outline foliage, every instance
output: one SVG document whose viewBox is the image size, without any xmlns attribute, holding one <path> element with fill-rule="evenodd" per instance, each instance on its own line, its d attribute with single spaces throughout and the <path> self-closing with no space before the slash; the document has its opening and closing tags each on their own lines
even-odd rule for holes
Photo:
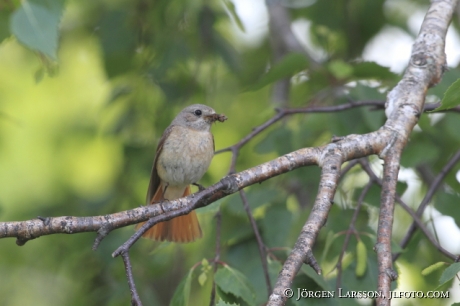
<svg viewBox="0 0 460 306">
<path fill-rule="evenodd" d="M 235 1 L 150 1 L 142 0 L 96 1 L 29 0 L 0 2 L 0 170 L 0 221 L 24 220 L 40 216 L 78 215 L 103 215 L 143 205 L 156 143 L 165 127 L 185 104 L 204 103 L 227 115 L 228 121 L 213 127 L 217 150 L 232 145 L 275 114 L 269 97 L 274 83 L 292 76 L 289 107 L 343 104 L 352 101 L 385 100 L 386 92 L 396 84 L 400 76 L 377 63 L 362 60 L 364 50 L 378 33 L 387 27 L 396 27 L 413 36 L 406 22 L 414 10 L 424 10 L 427 1 L 402 1 L 394 14 L 394 1 L 287 1 L 293 22 L 309 22 L 309 27 L 302 35 L 310 37 L 310 45 L 320 51 L 322 59 L 319 67 L 313 68 L 303 55 L 292 51 L 276 63 L 272 63 L 272 50 L 267 32 L 259 37 L 251 36 Z M 208 305 L 213 281 L 217 287 L 217 305 L 260 305 L 267 300 L 267 292 L 256 240 L 239 197 L 235 194 L 198 211 L 205 238 L 192 244 L 178 245 L 139 241 L 131 252 L 135 281 L 145 305 Z M 0 298 L 0 305 L 129 305 L 130 295 L 121 261 L 109 255 L 133 233 L 132 227 L 110 233 L 96 252 L 90 251 L 94 234 L 43 237 L 18 248 L 12 240 L 0 240 L 0 274 Z M 248 201 L 264 242 L 270 250 L 268 268 L 273 285 L 281 266 L 309 214 L 319 179 L 319 169 L 311 167 L 294 171 L 247 189 Z M 326 144 L 332 136 L 365 133 L 378 129 L 385 121 L 383 110 L 355 108 L 342 112 L 290 116 L 250 141 L 239 154 L 236 167 L 239 171 L 303 147 Z M 423 115 L 404 152 L 401 165 L 406 174 L 417 175 L 414 180 L 402 176 L 399 193 L 411 205 L 418 204 L 432 180 L 458 148 L 460 123 L 454 112 Z M 360 195 L 367 182 L 362 170 L 353 168 L 343 180 L 332 210 L 313 251 L 323 271 L 321 277 L 304 265 L 292 287 L 313 290 L 335 290 L 337 275 L 336 265 Z M 342 290 L 375 290 L 377 267 L 374 245 L 380 190 L 373 187 L 365 197 L 342 261 Z M 446 260 L 419 232 L 414 236 L 397 263 L 398 270 L 403 271 L 397 286 L 407 290 L 430 291 L 445 283 L 441 290 L 448 290 L 459 264 L 439 265 L 424 274 L 423 268 Z M 460 220 L 458 210 L 460 187 L 457 177 L 460 167 L 458 163 L 448 173 L 442 187 L 433 200 L 434 212 Z M 457 107 L 459 68 L 451 67 L 440 84 L 427 94 L 435 101 L 443 100 L 443 109 Z M 201 184 L 208 186 L 228 174 L 231 155 L 224 153 L 216 155 Z M 394 239 L 394 251 L 412 219 L 397 208 Z M 222 215 L 220 263 L 214 263 L 216 234 L 215 214 L 218 210 Z M 354 304 L 353 299 L 322 299 L 315 302 L 329 305 Z M 371 166 L 380 171 L 380 161 L 371 158 Z M 310 299 L 303 299 L 291 305 L 306 305 Z M 417 305 L 430 305 L 431 300 L 418 300 Z M 453 242 L 445 248 L 458 252 Z"/>
</svg>

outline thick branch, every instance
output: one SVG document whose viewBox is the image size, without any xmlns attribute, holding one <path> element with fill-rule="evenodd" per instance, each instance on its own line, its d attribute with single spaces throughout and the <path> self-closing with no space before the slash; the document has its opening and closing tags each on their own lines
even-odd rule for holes
<svg viewBox="0 0 460 306">
<path fill-rule="evenodd" d="M 384 148 L 377 153 L 385 162 L 384 172 L 386 177 L 383 182 L 381 199 L 382 205 L 379 222 L 378 239 L 376 247 L 379 264 L 379 281 L 378 288 L 388 296 L 391 282 L 396 276 L 391 267 L 391 233 L 393 220 L 394 200 L 401 153 L 408 140 L 410 134 L 424 108 L 425 95 L 428 88 L 439 82 L 445 69 L 445 63 L 444 42 L 447 29 L 456 1 L 437 1 L 433 2 L 422 26 L 421 32 L 414 45 L 410 64 L 403 78 L 393 90 L 389 93 L 386 105 L 387 123 L 378 131 L 387 131 L 386 135 L 381 140 L 385 142 Z M 289 288 L 306 255 L 312 248 L 321 226 L 325 222 L 330 206 L 325 199 L 332 199 L 334 194 L 339 175 L 329 177 L 328 182 L 330 186 L 325 188 L 323 184 L 325 179 L 325 171 L 330 169 L 323 169 L 319 193 L 312 212 L 292 252 L 286 261 L 280 274 L 273 293 L 270 297 L 268 305 L 283 305 L 287 299 L 283 294 L 284 288 Z M 342 159 L 336 160 L 333 154 L 325 157 L 321 164 L 326 165 L 334 164 L 340 169 L 341 163 L 348 159 L 345 151 L 334 152 Z M 389 299 L 378 299 L 379 305 L 389 305 Z M 317 211 L 326 212 L 322 214 Z M 324 199 L 320 195 L 325 195 Z"/>
<path fill-rule="evenodd" d="M 378 290 L 383 293 L 386 298 L 380 297 L 377 301 L 377 305 L 390 305 L 389 295 L 391 287 L 391 282 L 398 276 L 392 269 L 391 240 L 394 206 L 394 201 L 396 194 L 396 188 L 400 159 L 403 149 L 408 140 L 410 133 L 417 122 L 424 106 L 426 92 L 428 88 L 435 85 L 440 81 L 446 65 L 446 58 L 444 50 L 446 32 L 457 1 L 433 1 L 423 23 L 418 37 L 414 44 L 410 62 L 402 80 L 398 84 L 388 95 L 386 113 L 389 119 L 384 126 L 396 132 L 386 148 L 380 155 L 385 160 L 384 171 L 384 177 L 382 185 L 381 207 L 377 237 L 377 243 L 375 247 L 377 254 L 379 267 Z"/>
<path fill-rule="evenodd" d="M 389 301 L 391 285 L 391 282 L 395 280 L 395 273 L 392 268 L 392 258 L 391 247 L 392 227 L 394 218 L 394 199 L 396 195 L 396 187 L 399 170 L 400 154 L 402 151 L 402 143 L 398 142 L 399 147 L 396 147 L 386 156 L 382 184 L 382 188 L 379 219 L 377 234 L 377 242 L 374 248 L 377 254 L 378 270 L 378 291 L 383 293 L 384 297 L 379 297 L 377 301 L 378 305 L 384 305 Z"/>
<path fill-rule="evenodd" d="M 298 150 L 244 171 L 226 177 L 219 182 L 204 190 L 183 198 L 151 205 L 140 207 L 125 211 L 101 216 L 85 217 L 64 216 L 60 217 L 38 218 L 25 221 L 0 222 L 0 238 L 17 237 L 17 245 L 22 245 L 29 240 L 37 238 L 41 236 L 60 233 L 69 234 L 84 232 L 100 232 L 104 236 L 115 229 L 148 220 L 156 216 L 158 222 L 171 219 L 179 215 L 187 214 L 193 209 L 202 207 L 252 184 L 260 183 L 270 178 L 303 166 L 317 164 L 318 159 L 321 154 L 322 148 L 306 148 Z"/>
<path fill-rule="evenodd" d="M 321 228 L 325 224 L 330 209 L 332 205 L 335 192 L 340 174 L 340 168 L 342 161 L 342 157 L 338 150 L 332 149 L 328 154 L 330 157 L 327 164 L 324 165 L 321 177 L 318 194 L 308 220 L 303 227 L 300 235 L 294 247 L 283 266 L 278 278 L 273 292 L 270 296 L 268 305 L 280 305 L 284 304 L 287 298 L 285 294 L 285 288 L 289 288 L 296 274 L 306 260 L 308 255 Z"/>
<path fill-rule="evenodd" d="M 332 150 L 340 150 L 343 161 L 346 161 L 380 152 L 385 147 L 385 140 L 392 134 L 387 130 L 383 129 L 372 133 L 363 135 L 354 135 L 345 137 L 339 142 L 320 147 L 301 149 L 282 156 L 273 160 L 243 171 L 226 177 L 219 182 L 204 190 L 183 198 L 179 199 L 141 207 L 121 212 L 101 216 L 85 217 L 64 216 L 60 217 L 38 218 L 25 221 L 0 222 L 0 238 L 17 237 L 18 245 L 22 245 L 27 241 L 41 236 L 60 233 L 69 234 L 84 232 L 99 232 L 103 237 L 111 231 L 118 228 L 148 220 L 153 217 L 159 222 L 189 213 L 191 210 L 208 205 L 215 201 L 250 185 L 262 182 L 270 178 L 293 170 L 300 167 L 317 164 L 322 165 L 326 162 L 325 156 Z"/>
</svg>

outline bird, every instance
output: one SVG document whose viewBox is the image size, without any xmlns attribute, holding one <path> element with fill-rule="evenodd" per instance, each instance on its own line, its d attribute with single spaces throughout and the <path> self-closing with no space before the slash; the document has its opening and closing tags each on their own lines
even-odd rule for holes
<svg viewBox="0 0 460 306">
<path fill-rule="evenodd" d="M 183 109 L 165 130 L 159 141 L 153 163 L 146 199 L 146 204 L 154 204 L 166 200 L 174 200 L 191 194 L 190 184 L 195 184 L 199 186 L 198 182 L 203 176 L 209 167 L 215 151 L 214 138 L 211 132 L 211 125 L 217 121 L 223 122 L 228 119 L 225 115 L 216 113 L 211 107 L 200 104 L 193 104 Z M 202 237 L 202 231 L 195 211 L 191 211 L 189 214 L 176 217 L 170 220 L 156 224 L 143 234 L 144 238 L 159 241 L 166 241 L 182 243 L 191 242 Z M 136 230 L 141 227 L 143 223 L 136 224 Z"/>
</svg>

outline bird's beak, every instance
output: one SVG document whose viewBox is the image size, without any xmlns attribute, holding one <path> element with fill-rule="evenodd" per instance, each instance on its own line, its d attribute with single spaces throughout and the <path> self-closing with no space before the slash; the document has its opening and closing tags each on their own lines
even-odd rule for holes
<svg viewBox="0 0 460 306">
<path fill-rule="evenodd" d="M 227 118 L 224 114 L 218 114 L 214 113 L 214 114 L 207 115 L 205 118 L 207 119 L 205 120 L 212 123 L 216 121 L 223 122 L 228 119 Z"/>
</svg>

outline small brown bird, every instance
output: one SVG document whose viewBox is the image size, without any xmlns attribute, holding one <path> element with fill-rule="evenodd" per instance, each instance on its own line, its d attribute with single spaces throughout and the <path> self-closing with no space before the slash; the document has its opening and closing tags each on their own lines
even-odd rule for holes
<svg viewBox="0 0 460 306">
<path fill-rule="evenodd" d="M 153 164 L 147 196 L 147 204 L 152 204 L 167 200 L 174 200 L 191 194 L 190 185 L 198 182 L 202 177 L 208 168 L 214 155 L 214 138 L 210 131 L 212 123 L 216 121 L 223 122 L 227 119 L 225 115 L 216 114 L 214 110 L 206 105 L 194 104 L 182 110 L 165 130 L 159 142 Z M 145 233 L 143 237 L 159 241 L 190 242 L 202 237 L 202 232 L 195 211 L 188 214 L 181 216 L 156 224 Z M 140 228 L 144 223 L 136 225 L 136 229 Z"/>
</svg>

